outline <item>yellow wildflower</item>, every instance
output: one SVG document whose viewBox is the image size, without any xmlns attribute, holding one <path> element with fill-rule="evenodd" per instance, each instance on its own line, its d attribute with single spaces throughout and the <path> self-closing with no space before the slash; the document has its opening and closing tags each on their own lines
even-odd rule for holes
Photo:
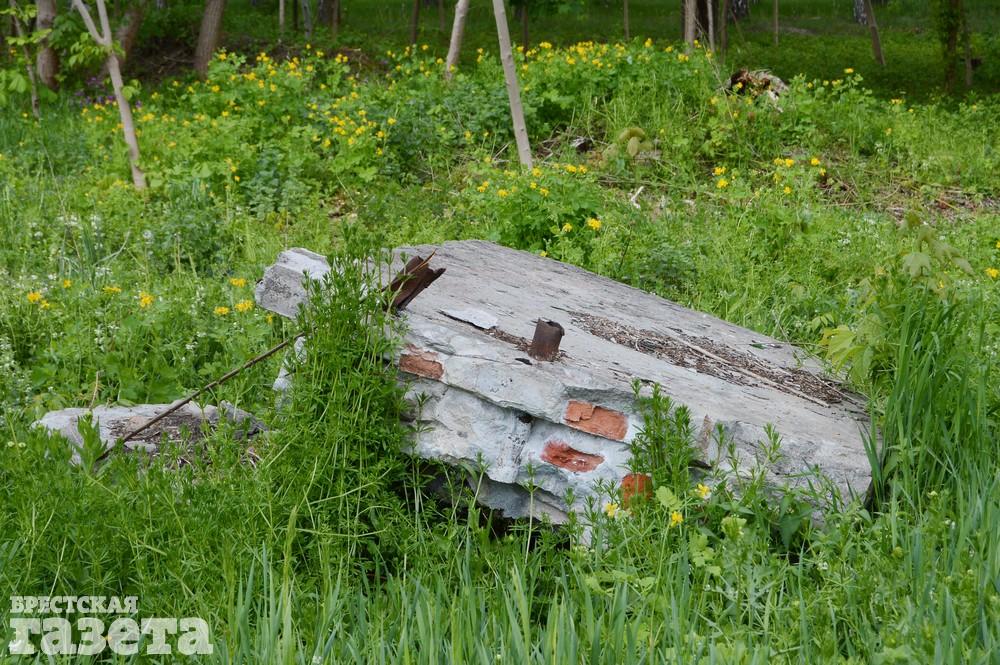
<svg viewBox="0 0 1000 665">
<path fill-rule="evenodd" d="M 240 301 L 235 304 L 235 308 L 237 312 L 244 313 L 249 311 L 253 309 L 254 303 L 249 300 L 245 299 Z"/>
<path fill-rule="evenodd" d="M 32 291 L 27 294 L 27 298 L 28 302 L 33 304 L 42 301 L 43 297 L 41 292 L 37 291 Z"/>
<path fill-rule="evenodd" d="M 1000 249 L 1000 240 L 998 240 L 995 245 L 996 249 Z"/>
<path fill-rule="evenodd" d="M 230 314 L 230 308 L 225 306 L 216 306 L 213 311 L 215 315 L 220 316 L 224 316 Z"/>
<path fill-rule="evenodd" d="M 69 289 L 72 285 L 73 284 L 72 280 L 68 279 L 64 279 L 62 282 L 62 287 L 65 289 Z"/>
<path fill-rule="evenodd" d="M 595 231 L 599 230 L 602 226 L 602 222 L 598 219 L 594 218 L 589 218 L 586 222 L 587 227 Z"/>
<path fill-rule="evenodd" d="M 792 189 L 791 187 L 786 185 L 783 190 L 784 194 L 790 194 L 792 193 Z"/>
<path fill-rule="evenodd" d="M 684 520 L 683 515 L 677 511 L 673 511 L 670 517 L 670 521 L 669 525 L 671 528 L 682 524 Z"/>
<path fill-rule="evenodd" d="M 811 165 L 814 166 L 819 166 L 821 163 L 818 157 L 812 157 L 810 161 Z"/>
<path fill-rule="evenodd" d="M 610 518 L 614 519 L 619 512 L 620 508 L 617 503 L 608 503 L 604 508 L 605 514 Z"/>
<path fill-rule="evenodd" d="M 986 275 L 992 279 L 997 279 L 1000 275 L 1000 270 L 994 267 L 986 268 Z"/>
<path fill-rule="evenodd" d="M 698 484 L 695 490 L 696 494 L 703 500 L 707 500 L 711 498 L 712 491 L 711 488 L 702 483 L 698 483 Z"/>
<path fill-rule="evenodd" d="M 726 188 L 729 184 L 728 180 L 724 178 L 720 178 L 717 182 L 716 184 L 717 188 L 722 189 Z"/>
<path fill-rule="evenodd" d="M 562 227 L 562 232 L 564 233 L 568 233 L 572 231 L 573 230 L 573 226 L 569 223 L 565 223 Z"/>
<path fill-rule="evenodd" d="M 726 173 L 727 169 L 723 166 L 718 166 L 713 169 L 713 174 L 716 176 L 720 176 Z"/>
<path fill-rule="evenodd" d="M 784 161 L 784 165 L 787 167 L 791 167 L 795 164 L 795 160 L 790 158 L 786 158 Z"/>
<path fill-rule="evenodd" d="M 155 300 L 154 296 L 144 291 L 140 291 L 139 298 L 139 306 L 144 309 L 150 306 Z"/>
<path fill-rule="evenodd" d="M 503 198 L 507 197 L 509 193 L 506 189 L 499 189 L 497 192 L 498 197 Z"/>
<path fill-rule="evenodd" d="M 387 120 L 387 124 L 390 126 L 395 125 L 397 121 L 394 117 L 389 117 Z"/>
<path fill-rule="evenodd" d="M 844 73 L 849 75 L 854 73 L 855 70 L 852 68 L 845 68 L 844 71 Z"/>
<path fill-rule="evenodd" d="M 543 197 L 547 197 L 549 194 L 549 190 L 543 187 L 539 189 L 539 191 Z"/>
<path fill-rule="evenodd" d="M 234 277 L 229 279 L 230 284 L 235 287 L 242 288 L 246 286 L 247 282 L 245 278 L 239 277 Z"/>
<path fill-rule="evenodd" d="M 570 173 L 576 173 L 578 169 L 575 165 L 571 164 L 567 164 L 566 166 L 565 164 L 565 170 Z"/>
<path fill-rule="evenodd" d="M 101 290 L 105 293 L 110 294 L 116 294 L 121 293 L 121 288 L 117 286 L 106 286 Z"/>
</svg>

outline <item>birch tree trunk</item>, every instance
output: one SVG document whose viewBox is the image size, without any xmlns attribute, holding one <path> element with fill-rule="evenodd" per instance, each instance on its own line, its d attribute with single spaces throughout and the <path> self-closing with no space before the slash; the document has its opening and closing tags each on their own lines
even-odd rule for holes
<svg viewBox="0 0 1000 665">
<path fill-rule="evenodd" d="M 47 37 L 40 43 L 36 61 L 36 68 L 38 80 L 52 90 L 57 89 L 57 82 L 56 77 L 59 70 L 59 60 L 57 52 L 53 49 Z M 57 5 L 56 0 L 36 0 L 37 13 L 35 19 L 35 30 L 39 31 L 52 29 L 57 13 Z"/>
<path fill-rule="evenodd" d="M 459 58 L 469 6 L 469 0 L 457 0 L 455 9 L 455 13 L 447 58 L 446 57 L 445 79 L 451 81 Z"/>
<path fill-rule="evenodd" d="M 279 40 L 284 37 L 285 25 L 285 17 L 286 11 L 285 0 L 278 0 L 278 12 L 279 34 Z"/>
<path fill-rule="evenodd" d="M 226 0 L 206 0 L 205 6 L 195 53 L 194 64 L 195 69 L 203 78 L 207 72 L 208 65 L 218 45 Z"/>
<path fill-rule="evenodd" d="M 502 64 L 504 72 L 518 154 L 521 165 L 527 169 L 532 168 L 532 156 L 520 97 L 520 93 L 504 5 L 504 0 L 493 0 L 493 4 Z"/>
<path fill-rule="evenodd" d="M 108 55 L 107 67 L 118 106 L 125 142 L 127 146 L 132 177 L 135 188 L 141 190 L 146 188 L 145 176 L 139 165 L 140 157 L 139 147 L 130 105 L 124 94 L 124 85 L 121 74 L 119 60 L 114 50 L 111 30 L 104 0 L 96 0 L 100 26 L 100 30 L 95 24 L 89 10 L 82 0 L 72 0 L 73 5 L 80 14 L 91 37 Z"/>
<path fill-rule="evenodd" d="M 27 76 L 29 83 L 30 96 L 32 112 L 36 120 L 40 120 L 40 106 L 38 92 L 37 76 L 27 46 L 22 46 Z M 14 28 L 14 33 L 21 39 L 26 38 L 26 29 L 22 24 L 16 13 L 10 17 Z M 15 0 L 9 0 L 9 4 L 11 9 L 16 11 L 18 7 Z"/>
<path fill-rule="evenodd" d="M 865 20 L 869 28 L 871 37 L 873 56 L 880 66 L 886 65 L 880 39 L 879 31 L 871 0 L 864 0 Z"/>
</svg>

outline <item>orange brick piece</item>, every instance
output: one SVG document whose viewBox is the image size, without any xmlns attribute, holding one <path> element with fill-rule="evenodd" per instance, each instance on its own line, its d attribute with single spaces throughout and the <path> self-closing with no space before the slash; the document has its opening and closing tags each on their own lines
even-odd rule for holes
<svg viewBox="0 0 1000 665">
<path fill-rule="evenodd" d="M 565 423 L 571 427 L 613 440 L 624 440 L 628 427 L 628 419 L 623 413 L 577 400 L 570 400 L 564 416 Z"/>
<path fill-rule="evenodd" d="M 411 345 L 405 353 L 401 354 L 399 362 L 399 368 L 404 372 L 427 378 L 436 380 L 440 379 L 443 373 L 443 366 L 437 359 L 437 354 L 433 352 L 419 349 Z"/>
<path fill-rule="evenodd" d="M 541 455 L 542 460 L 554 465 L 575 472 L 585 472 L 593 470 L 604 461 L 604 456 L 592 454 L 577 450 L 569 446 L 566 442 L 555 439 L 546 442 Z"/>
<path fill-rule="evenodd" d="M 648 474 L 633 473 L 625 476 L 621 482 L 621 489 L 622 503 L 625 508 L 631 507 L 634 502 L 648 499 L 653 496 L 652 479 Z"/>
</svg>

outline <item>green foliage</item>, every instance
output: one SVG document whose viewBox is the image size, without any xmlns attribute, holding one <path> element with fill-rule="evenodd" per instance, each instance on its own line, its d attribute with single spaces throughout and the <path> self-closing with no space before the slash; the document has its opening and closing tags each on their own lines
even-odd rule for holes
<svg viewBox="0 0 1000 665">
<path fill-rule="evenodd" d="M 0 116 L 0 463 L 0 594 L 138 594 L 142 616 L 203 616 L 211 623 L 218 662 L 924 662 L 990 662 L 1000 647 L 1000 589 L 996 582 L 1000 512 L 997 444 L 1000 245 L 995 201 L 999 105 L 991 97 L 955 107 L 876 97 L 846 57 L 827 78 L 797 77 L 777 102 L 722 92 L 716 56 L 662 43 L 531 48 L 517 58 L 537 163 L 534 171 L 516 168 L 499 65 L 491 53 L 476 54 L 448 85 L 433 49 L 394 50 L 373 68 L 356 56 L 306 47 L 285 57 L 221 52 L 204 80 L 171 79 L 136 89 L 135 113 L 149 191 L 129 186 L 114 105 L 101 100 L 51 105 L 52 122 L 40 127 L 13 108 Z M 816 508 L 832 500 L 822 482 L 779 496 L 771 485 L 782 454 L 779 432 L 768 429 L 748 477 L 692 464 L 706 442 L 732 456 L 724 427 L 695 442 L 690 413 L 653 386 L 640 392 L 645 424 L 634 442 L 634 471 L 652 477 L 651 497 L 612 487 L 567 530 L 536 523 L 507 525 L 475 504 L 465 474 L 415 464 L 406 454 L 405 405 L 389 358 L 398 346 L 401 321 L 388 317 L 373 272 L 385 245 L 483 237 L 577 264 L 820 352 L 871 397 L 875 491 L 868 504 L 843 497 L 817 521 Z M 227 431 L 210 435 L 192 465 L 178 467 L 173 449 L 154 464 L 118 454 L 99 467 L 70 465 L 67 445 L 29 426 L 48 408 L 177 399 L 282 340 L 310 330 L 303 355 L 287 357 L 296 381 L 278 409 L 270 386 L 282 358 L 265 361 L 211 392 L 205 402 L 229 400 L 262 416 L 272 430 L 253 444 L 261 462 L 254 468 Z M 253 306 L 252 283 L 280 249 L 293 245 L 328 253 L 337 267 L 296 322 L 282 322 Z"/>
</svg>

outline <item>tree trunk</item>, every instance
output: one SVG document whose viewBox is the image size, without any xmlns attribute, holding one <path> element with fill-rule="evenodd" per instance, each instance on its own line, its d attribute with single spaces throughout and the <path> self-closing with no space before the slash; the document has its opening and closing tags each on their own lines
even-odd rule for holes
<svg viewBox="0 0 1000 665">
<path fill-rule="evenodd" d="M 865 18 L 871 34 L 873 56 L 878 64 L 885 66 L 885 61 L 880 39 L 879 31 L 871 0 L 863 0 L 865 13 Z"/>
<path fill-rule="evenodd" d="M 774 47 L 779 45 L 779 0 L 773 0 L 772 17 L 773 43 Z"/>
<path fill-rule="evenodd" d="M 139 165 L 140 157 L 139 147 L 130 105 L 123 92 L 124 85 L 117 56 L 112 50 L 108 57 L 108 70 L 119 109 L 120 118 L 123 128 L 124 139 L 128 149 L 130 167 L 134 185 L 138 190 L 146 189 L 146 182 L 144 174 Z"/>
<path fill-rule="evenodd" d="M 37 77 L 27 46 L 22 46 L 30 92 L 30 96 L 32 112 L 36 120 L 40 120 L 40 106 L 38 92 Z M 15 35 L 22 40 L 26 38 L 26 30 L 15 13 L 11 17 Z M 17 5 L 15 0 L 9 0 L 9 5 L 12 10 L 17 10 Z"/>
<path fill-rule="evenodd" d="M 520 97 L 520 93 L 505 11 L 504 0 L 493 0 L 493 4 L 502 64 L 504 72 L 519 159 L 522 166 L 527 169 L 532 168 L 532 156 Z"/>
<path fill-rule="evenodd" d="M 967 88 L 971 88 L 973 85 L 973 74 L 974 68 L 972 55 L 971 34 L 967 26 L 964 32 L 965 68 L 965 84 Z"/>
<path fill-rule="evenodd" d="M 52 48 L 46 36 L 39 45 L 36 61 L 36 67 L 38 80 L 49 88 L 55 90 L 58 85 L 56 78 L 59 70 L 59 60 L 57 52 Z M 51 30 L 57 14 L 57 0 L 36 0 L 37 11 L 35 21 L 35 31 Z"/>
<path fill-rule="evenodd" d="M 447 25 L 445 5 L 445 0 L 437 0 L 438 11 L 439 27 L 439 31 L 443 34 L 445 34 L 447 30 Z"/>
<path fill-rule="evenodd" d="M 729 17 L 731 13 L 731 0 L 722 0 L 722 6 L 720 14 L 720 24 L 719 28 L 720 32 L 720 45 L 722 53 L 725 54 L 728 49 L 728 27 Z"/>
<path fill-rule="evenodd" d="M 293 32 L 298 32 L 299 28 L 299 7 L 298 0 L 292 0 L 292 26 Z"/>
<path fill-rule="evenodd" d="M 206 0 L 206 3 L 195 53 L 194 68 L 203 78 L 206 74 L 209 62 L 218 46 L 223 16 L 227 0 Z"/>
<path fill-rule="evenodd" d="M 284 35 L 285 27 L 285 23 L 286 7 L 285 0 L 278 0 L 278 11 L 279 33 L 279 41 Z"/>
<path fill-rule="evenodd" d="M 868 25 L 867 19 L 868 15 L 866 4 L 867 4 L 866 0 L 853 0 L 853 15 L 856 22 L 861 25 Z"/>
<path fill-rule="evenodd" d="M 683 12 L 684 26 L 684 40 L 690 49 L 693 45 L 696 38 L 696 0 L 684 0 Z"/>
<path fill-rule="evenodd" d="M 705 0 L 705 10 L 707 17 L 707 32 L 710 50 L 715 51 L 715 38 L 714 15 L 714 0 Z"/>
<path fill-rule="evenodd" d="M 311 39 L 313 32 L 313 18 L 312 13 L 311 0 L 301 0 L 301 5 L 302 21 L 305 35 L 307 39 Z"/>
<path fill-rule="evenodd" d="M 731 5 L 731 14 L 734 20 L 734 22 L 748 17 L 750 12 L 750 0 L 732 0 Z"/>
<path fill-rule="evenodd" d="M 958 44 L 961 27 L 964 22 L 964 9 L 962 0 L 947 0 L 946 10 L 947 16 L 945 47 L 945 86 L 947 90 L 953 91 L 957 75 Z"/>
<path fill-rule="evenodd" d="M 446 80 L 451 80 L 459 58 L 469 6 L 469 0 L 457 0 L 449 48 L 446 60 L 445 77 Z"/>
<path fill-rule="evenodd" d="M 629 10 L 629 0 L 623 0 L 623 11 L 624 33 L 624 37 L 626 41 L 631 39 L 630 23 Z"/>
<path fill-rule="evenodd" d="M 136 131 L 129 102 L 124 94 L 124 83 L 122 79 L 119 62 L 113 46 L 113 34 L 110 27 L 104 0 L 96 0 L 100 24 L 100 30 L 95 24 L 89 10 L 82 0 L 72 0 L 73 4 L 81 16 L 88 31 L 92 38 L 107 54 L 107 69 L 110 76 L 119 111 L 124 137 L 128 150 L 130 167 L 134 185 L 139 191 L 146 188 L 145 176 L 139 165 L 140 155 Z"/>
<path fill-rule="evenodd" d="M 116 36 L 116 40 L 120 45 L 123 53 L 122 60 L 126 63 L 134 48 L 140 29 L 145 17 L 146 7 L 146 2 L 135 2 L 126 7 L 124 18 L 118 29 Z"/>
<path fill-rule="evenodd" d="M 416 44 L 419 36 L 419 25 L 421 4 L 422 0 L 413 0 L 413 4 L 410 28 L 410 44 Z"/>
<path fill-rule="evenodd" d="M 331 22 L 330 24 L 332 36 L 334 37 L 338 36 L 340 30 L 342 17 L 341 12 L 341 0 L 330 0 L 331 6 L 330 10 L 331 14 L 330 18 Z"/>
</svg>

